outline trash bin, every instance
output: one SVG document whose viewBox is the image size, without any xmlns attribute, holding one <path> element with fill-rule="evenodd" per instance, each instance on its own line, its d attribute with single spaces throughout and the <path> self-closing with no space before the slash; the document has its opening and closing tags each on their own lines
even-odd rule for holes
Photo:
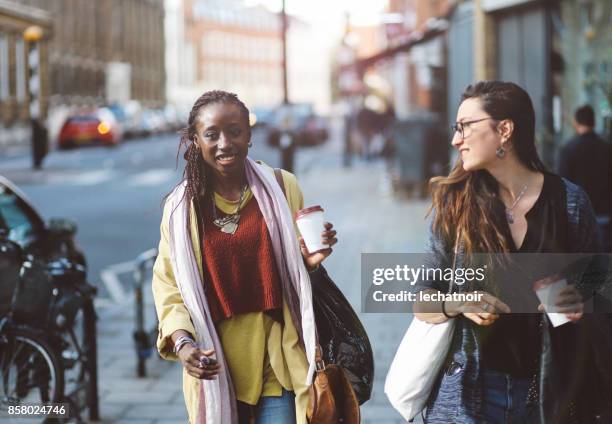
<svg viewBox="0 0 612 424">
<path fill-rule="evenodd" d="M 407 190 L 411 194 L 416 190 L 418 195 L 427 196 L 427 183 L 431 177 L 447 173 L 449 160 L 450 140 L 448 133 L 440 119 L 435 115 L 416 115 L 406 119 L 398 120 L 393 124 L 391 134 L 395 145 L 396 153 L 394 163 L 399 180 L 400 188 Z"/>
</svg>

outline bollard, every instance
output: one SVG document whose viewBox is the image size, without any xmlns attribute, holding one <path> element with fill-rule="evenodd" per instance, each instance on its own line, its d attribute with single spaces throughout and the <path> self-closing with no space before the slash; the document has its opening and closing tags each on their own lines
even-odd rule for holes
<svg viewBox="0 0 612 424">
<path fill-rule="evenodd" d="M 157 255 L 157 249 L 151 249 L 142 253 L 136 258 L 133 276 L 134 284 L 135 330 L 133 336 L 135 344 L 137 360 L 137 377 L 146 377 L 146 360 L 151 357 L 153 348 L 156 338 L 149 335 L 157 333 L 157 323 L 154 328 L 149 332 L 145 331 L 145 326 L 143 288 L 145 281 L 147 268 L 152 267 Z"/>
</svg>

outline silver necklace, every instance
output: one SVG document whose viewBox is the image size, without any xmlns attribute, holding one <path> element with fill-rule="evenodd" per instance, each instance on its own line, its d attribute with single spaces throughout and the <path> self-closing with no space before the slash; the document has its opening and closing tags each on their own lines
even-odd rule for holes
<svg viewBox="0 0 612 424">
<path fill-rule="evenodd" d="M 513 224 L 515 222 L 514 219 L 514 213 L 513 211 L 515 207 L 525 193 L 528 187 L 526 183 L 510 207 L 506 207 L 506 217 L 509 224 Z"/>
<path fill-rule="evenodd" d="M 216 207 L 213 193 L 213 197 L 212 202 L 213 220 L 213 224 L 217 226 L 223 232 L 232 235 L 236 232 L 240 218 L 238 212 L 245 195 L 248 185 L 245 185 L 241 191 L 236 210 L 232 213 L 220 218 L 217 217 Z"/>
</svg>

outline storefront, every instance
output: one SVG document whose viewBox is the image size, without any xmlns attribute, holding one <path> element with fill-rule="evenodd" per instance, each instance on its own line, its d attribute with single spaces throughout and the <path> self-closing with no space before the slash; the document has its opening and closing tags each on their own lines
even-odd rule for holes
<svg viewBox="0 0 612 424">
<path fill-rule="evenodd" d="M 573 134 L 571 123 L 574 110 L 583 104 L 590 104 L 596 112 L 596 130 L 610 141 L 612 140 L 612 2 L 600 0 L 565 0 L 560 2 L 553 15 L 553 59 L 555 127 L 560 139 L 565 140 Z"/>
<path fill-rule="evenodd" d="M 514 82 L 522 86 L 531 96 L 536 116 L 536 142 L 542 158 L 547 165 L 554 167 L 557 148 L 557 142 L 553 124 L 553 83 L 551 63 L 552 39 L 551 31 L 552 25 L 553 2 L 520 0 L 482 0 L 482 10 L 492 22 L 491 29 L 487 35 L 495 39 L 495 51 L 492 60 L 496 74 L 494 78 Z"/>
<path fill-rule="evenodd" d="M 560 148 L 574 133 L 572 126 L 573 112 L 581 105 L 590 104 L 597 113 L 597 131 L 610 140 L 612 136 L 612 36 L 612 2 L 600 0 L 561 0 L 557 1 L 509 0 L 482 0 L 482 9 L 492 21 L 492 31 L 487 35 L 495 38 L 495 78 L 517 82 L 529 92 L 533 100 L 537 122 L 537 141 L 543 159 L 550 167 L 555 168 Z"/>
</svg>

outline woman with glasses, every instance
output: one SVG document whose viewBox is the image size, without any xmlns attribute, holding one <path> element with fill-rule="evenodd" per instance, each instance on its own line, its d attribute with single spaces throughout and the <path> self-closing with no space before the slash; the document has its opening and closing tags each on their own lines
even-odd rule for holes
<svg viewBox="0 0 612 424">
<path fill-rule="evenodd" d="M 442 268 L 450 265 L 454 258 L 457 269 L 475 263 L 476 254 L 591 252 L 599 251 L 594 214 L 589 199 L 581 188 L 547 171 L 537 154 L 535 143 L 535 114 L 529 95 L 516 84 L 497 81 L 483 81 L 467 87 L 458 110 L 452 142 L 459 153 L 457 163 L 448 176 L 432 179 L 433 216 L 430 239 L 431 254 Z M 477 292 L 484 294 L 478 302 L 420 302 L 415 305 L 415 318 L 434 324 L 456 319 L 453 340 L 445 363 L 428 401 L 426 423 L 591 423 L 600 406 L 588 378 L 593 376 L 594 367 L 586 362 L 588 356 L 579 340 L 582 329 L 584 294 L 571 284 L 560 292 L 555 306 L 573 322 L 554 329 L 536 301 L 532 313 L 514 313 L 498 294 L 501 290 L 486 280 L 480 285 L 453 285 L 453 291 Z M 423 289 L 430 292 L 448 292 L 448 282 L 428 281 Z M 512 290 L 519 275 L 506 272 L 496 283 Z"/>
</svg>

